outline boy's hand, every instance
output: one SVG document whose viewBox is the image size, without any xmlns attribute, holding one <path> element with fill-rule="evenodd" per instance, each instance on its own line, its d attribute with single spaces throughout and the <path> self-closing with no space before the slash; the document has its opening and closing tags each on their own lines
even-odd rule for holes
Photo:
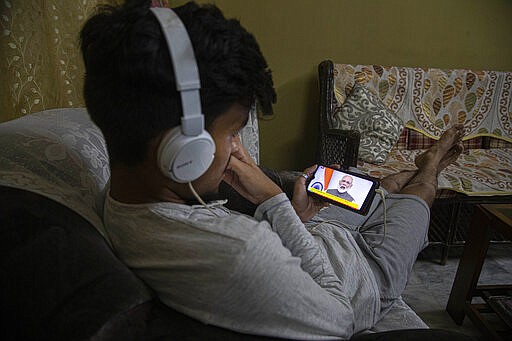
<svg viewBox="0 0 512 341">
<path fill-rule="evenodd" d="M 329 204 L 320 200 L 307 195 L 306 188 L 306 178 L 303 176 L 299 176 L 295 183 L 292 201 L 292 205 L 302 222 L 305 222 L 309 220 L 315 215 L 323 208 L 328 206 Z M 308 178 L 312 176 L 317 166 L 315 165 L 304 170 L 303 174 L 307 176 Z"/>
<path fill-rule="evenodd" d="M 254 204 L 258 205 L 283 191 L 270 179 L 262 172 L 241 144 L 240 148 L 232 154 L 226 171 L 223 180 L 236 190 L 241 195 Z"/>
</svg>

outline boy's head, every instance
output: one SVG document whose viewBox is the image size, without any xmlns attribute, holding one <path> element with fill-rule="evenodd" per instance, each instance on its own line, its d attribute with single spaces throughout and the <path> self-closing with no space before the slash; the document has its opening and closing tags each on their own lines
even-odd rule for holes
<svg viewBox="0 0 512 341">
<path fill-rule="evenodd" d="M 176 88 L 169 50 L 157 20 L 149 10 L 150 0 L 127 1 L 122 7 L 104 7 L 84 25 L 81 34 L 82 52 L 86 69 L 84 96 L 89 113 L 104 134 L 112 164 L 131 166 L 142 163 L 146 158 L 150 141 L 171 128 L 180 124 L 182 113 L 180 96 Z M 263 112 L 271 112 L 271 105 L 276 101 L 270 72 L 255 40 L 236 20 L 226 20 L 218 9 L 211 5 L 200 7 L 194 3 L 189 3 L 174 10 L 185 25 L 193 46 L 201 81 L 201 101 L 207 129 L 214 119 L 228 110 L 235 103 L 248 108 L 257 100 Z"/>
</svg>

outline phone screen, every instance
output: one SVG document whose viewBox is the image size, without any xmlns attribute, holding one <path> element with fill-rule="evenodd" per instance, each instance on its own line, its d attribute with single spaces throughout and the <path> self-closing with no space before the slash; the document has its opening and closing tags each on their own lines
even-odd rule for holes
<svg viewBox="0 0 512 341">
<path fill-rule="evenodd" d="M 379 183 L 377 179 L 367 176 L 344 170 L 343 171 L 321 165 L 317 167 L 314 174 L 307 184 L 307 192 L 324 200 L 364 215 L 367 213 L 375 194 L 375 189 L 379 188 Z"/>
</svg>

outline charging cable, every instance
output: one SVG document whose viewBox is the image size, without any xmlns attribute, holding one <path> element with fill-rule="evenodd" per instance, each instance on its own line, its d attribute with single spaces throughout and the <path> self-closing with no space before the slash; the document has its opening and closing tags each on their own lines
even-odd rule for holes
<svg viewBox="0 0 512 341">
<path fill-rule="evenodd" d="M 381 246 L 384 242 L 386 238 L 387 232 L 387 209 L 386 204 L 384 191 L 380 188 L 375 190 L 380 195 L 382 200 L 383 208 L 384 214 L 383 212 L 384 220 L 384 228 L 383 235 L 381 240 L 378 244 L 371 246 L 375 248 L 376 248 Z"/>
</svg>

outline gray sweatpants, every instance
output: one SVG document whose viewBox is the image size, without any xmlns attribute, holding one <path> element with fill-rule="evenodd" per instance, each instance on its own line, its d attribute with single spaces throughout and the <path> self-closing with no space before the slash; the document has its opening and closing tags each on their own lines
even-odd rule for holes
<svg viewBox="0 0 512 341">
<path fill-rule="evenodd" d="M 377 194 L 366 217 L 339 207 L 332 205 L 320 212 L 317 216 L 320 220 L 339 221 L 343 227 L 349 230 L 365 256 L 374 274 L 380 290 L 382 309 L 387 310 L 394 300 L 400 297 L 407 283 L 411 270 L 419 252 L 427 245 L 430 210 L 427 204 L 417 196 L 402 194 L 387 194 L 384 190 L 386 207 L 386 232 L 384 221 L 384 205 L 379 194 Z"/>
</svg>

